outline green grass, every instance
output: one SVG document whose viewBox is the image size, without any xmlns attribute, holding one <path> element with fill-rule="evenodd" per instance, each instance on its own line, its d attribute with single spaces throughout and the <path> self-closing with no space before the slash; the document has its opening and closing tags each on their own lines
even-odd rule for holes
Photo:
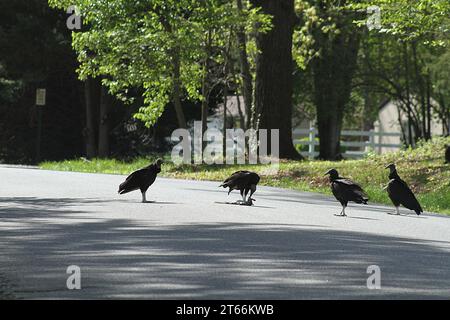
<svg viewBox="0 0 450 320">
<path fill-rule="evenodd" d="M 434 138 L 432 142 L 422 143 L 415 149 L 409 149 L 383 155 L 371 154 L 362 160 L 348 160 L 339 162 L 319 161 L 283 161 L 280 165 L 280 169 L 276 174 L 270 171 L 268 166 L 262 165 L 188 165 L 176 166 L 171 163 L 169 158 L 162 171 L 161 176 L 181 179 L 208 180 L 221 181 L 230 174 L 235 171 L 244 169 L 258 172 L 262 177 L 260 184 L 270 186 L 330 194 L 328 179 L 324 174 L 329 168 L 336 168 L 342 176 L 350 178 L 361 184 L 367 192 L 371 202 L 376 203 L 391 204 L 387 194 L 383 189 L 388 181 L 388 170 L 383 168 L 390 162 L 396 163 L 399 174 L 409 185 L 416 194 L 424 209 L 428 211 L 450 214 L 450 165 L 444 165 L 444 144 L 450 144 L 450 138 Z M 130 162 L 125 162 L 113 159 L 101 160 L 97 159 L 90 161 L 81 159 L 58 162 L 47 162 L 39 164 L 42 169 L 69 171 L 116 174 L 127 174 L 146 165 L 156 157 L 134 159 Z"/>
</svg>

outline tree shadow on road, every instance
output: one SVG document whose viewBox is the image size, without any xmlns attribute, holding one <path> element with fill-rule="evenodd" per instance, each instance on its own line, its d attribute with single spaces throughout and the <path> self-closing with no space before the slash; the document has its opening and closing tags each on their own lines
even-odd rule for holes
<svg viewBox="0 0 450 320">
<path fill-rule="evenodd" d="M 398 298 L 450 298 L 450 279 L 448 272 L 450 264 L 449 243 L 431 243 L 414 239 L 332 230 L 319 226 L 315 227 L 302 225 L 226 223 L 163 225 L 150 221 L 140 222 L 129 219 L 84 218 L 77 221 L 77 214 L 93 214 L 83 210 L 83 205 L 91 204 L 92 199 L 87 199 L 85 203 L 79 199 L 61 199 L 1 198 L 0 203 L 0 274 L 19 282 L 14 296 L 28 298 L 103 298 L 268 299 L 331 298 L 335 299 Z M 82 291 L 70 291 L 66 289 L 66 267 L 77 264 L 82 270 Z M 378 265 L 381 269 L 381 290 L 368 290 L 366 284 L 369 275 L 366 271 L 369 265 Z"/>
</svg>

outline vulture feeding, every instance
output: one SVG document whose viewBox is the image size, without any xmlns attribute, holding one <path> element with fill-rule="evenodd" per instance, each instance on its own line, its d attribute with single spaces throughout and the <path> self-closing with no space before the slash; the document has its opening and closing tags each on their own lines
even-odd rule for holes
<svg viewBox="0 0 450 320">
<path fill-rule="evenodd" d="M 390 164 L 385 168 L 388 169 L 389 167 L 390 171 L 389 178 L 390 180 L 386 188 L 388 193 L 388 195 L 391 200 L 396 208 L 396 214 L 399 215 L 399 206 L 402 205 L 407 208 L 416 212 L 417 216 L 424 212 L 415 196 L 406 183 L 400 177 L 397 172 L 395 164 Z"/>
<path fill-rule="evenodd" d="M 343 208 L 340 214 L 335 216 L 346 216 L 345 209 L 349 201 L 355 202 L 359 204 L 367 204 L 368 198 L 365 192 L 359 185 L 348 179 L 339 176 L 338 171 L 334 169 L 331 169 L 325 174 L 330 176 L 331 189 L 334 196 L 341 204 Z"/>
<path fill-rule="evenodd" d="M 449 145 L 445 145 L 446 150 L 445 151 L 445 162 L 446 164 L 450 164 L 450 147 Z"/>
<path fill-rule="evenodd" d="M 134 191 L 139 189 L 142 194 L 142 201 L 143 203 L 147 202 L 146 197 L 146 192 L 148 189 L 154 182 L 158 173 L 161 172 L 161 164 L 164 162 L 160 159 L 157 159 L 154 163 L 146 167 L 136 171 L 130 174 L 122 184 L 120 184 L 118 192 L 120 194 L 124 194 L 129 192 Z"/>
<path fill-rule="evenodd" d="M 237 171 L 224 181 L 219 187 L 229 188 L 229 193 L 234 190 L 239 190 L 243 199 L 236 202 L 238 204 L 249 205 L 251 206 L 255 200 L 251 198 L 253 194 L 256 190 L 256 187 L 260 179 L 259 175 L 253 172 L 245 171 Z M 247 199 L 247 195 L 250 191 L 250 195 Z"/>
</svg>

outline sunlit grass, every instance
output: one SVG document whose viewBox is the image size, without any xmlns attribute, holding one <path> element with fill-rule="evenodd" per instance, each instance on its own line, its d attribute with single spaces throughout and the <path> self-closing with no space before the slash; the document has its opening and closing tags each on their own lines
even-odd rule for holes
<svg viewBox="0 0 450 320">
<path fill-rule="evenodd" d="M 424 209 L 428 211 L 450 214 L 450 165 L 445 165 L 443 158 L 445 143 L 450 144 L 450 138 L 436 138 L 431 142 L 421 144 L 418 148 L 381 155 L 373 154 L 364 159 L 358 160 L 348 160 L 339 162 L 319 161 L 283 161 L 280 165 L 280 170 L 276 173 L 271 173 L 266 165 L 186 165 L 176 166 L 170 162 L 170 158 L 166 157 L 166 163 L 163 167 L 161 176 L 182 179 L 221 181 L 234 171 L 246 169 L 258 172 L 262 177 L 261 181 L 262 185 L 331 194 L 327 178 L 324 174 L 329 168 L 336 168 L 341 175 L 352 179 L 362 185 L 367 192 L 371 202 L 387 204 L 391 203 L 384 189 L 388 181 L 388 172 L 384 167 L 391 162 L 396 163 L 400 175 L 410 186 L 416 194 Z M 146 165 L 158 156 L 150 156 L 146 158 L 141 158 L 128 162 L 111 159 L 96 159 L 89 161 L 83 159 L 69 160 L 58 162 L 46 162 L 39 165 L 42 169 L 69 171 L 115 174 L 127 174 Z"/>
</svg>

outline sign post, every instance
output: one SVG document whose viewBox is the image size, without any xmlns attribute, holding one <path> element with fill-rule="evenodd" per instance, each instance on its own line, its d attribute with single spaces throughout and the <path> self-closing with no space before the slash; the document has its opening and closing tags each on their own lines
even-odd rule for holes
<svg viewBox="0 0 450 320">
<path fill-rule="evenodd" d="M 41 151 L 42 129 L 42 107 L 46 105 L 46 89 L 37 89 L 36 92 L 36 101 L 35 105 L 37 109 L 37 116 L 38 124 L 37 131 L 36 152 L 36 160 L 37 164 L 40 161 L 41 157 Z"/>
</svg>

